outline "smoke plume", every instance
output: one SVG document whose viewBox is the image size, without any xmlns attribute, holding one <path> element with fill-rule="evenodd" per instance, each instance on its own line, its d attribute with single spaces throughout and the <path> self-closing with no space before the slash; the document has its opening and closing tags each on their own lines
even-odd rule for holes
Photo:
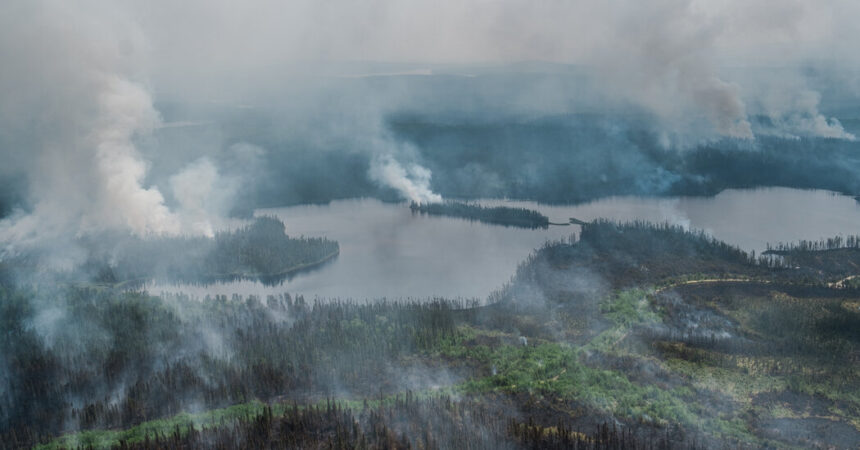
<svg viewBox="0 0 860 450">
<path fill-rule="evenodd" d="M 431 171 L 415 163 L 409 164 L 404 168 L 392 155 L 383 155 L 373 159 L 369 172 L 369 176 L 378 183 L 396 190 L 404 199 L 420 203 L 442 202 L 442 197 L 431 190 L 430 185 Z"/>
<path fill-rule="evenodd" d="M 159 119 L 149 96 L 141 87 L 121 78 L 110 76 L 105 84 L 103 91 L 99 93 L 99 113 L 90 137 L 81 144 L 91 151 L 83 156 L 97 168 L 94 181 L 95 197 L 91 203 L 79 205 L 83 230 L 118 227 L 126 227 L 137 235 L 157 234 L 176 234 L 181 230 L 179 219 L 164 205 L 164 198 L 157 187 L 143 187 L 147 169 L 146 163 L 137 152 L 133 139 L 136 135 L 149 132 L 158 123 Z"/>
<path fill-rule="evenodd" d="M 427 112 L 455 118 L 464 111 L 477 117 L 535 117 L 593 112 L 642 116 L 666 147 L 684 148 L 722 139 L 751 140 L 758 133 L 792 137 L 821 137 L 854 140 L 853 128 L 831 117 L 818 89 L 770 82 L 774 89 L 758 89 L 723 68 L 766 64 L 800 73 L 803 64 L 838 68 L 859 66 L 850 42 L 856 42 L 856 2 L 838 1 L 814 7 L 803 2 L 660 0 L 646 4 L 634 0 L 551 2 L 465 1 L 440 7 L 436 2 L 378 1 L 371 7 L 338 1 L 334 3 L 249 1 L 240 6 L 228 1 L 154 2 L 85 2 L 71 6 L 63 2 L 9 0 L 0 7 L 0 133 L 0 183 L 15 178 L 18 211 L 0 223 L 0 240 L 18 244 L 116 228 L 140 235 L 213 233 L 240 183 L 220 158 L 233 143 L 249 141 L 285 165 L 315 159 L 308 175 L 295 183 L 349 179 L 362 187 L 375 184 L 394 188 L 403 198 L 424 202 L 441 200 L 430 185 L 432 167 L 438 180 L 450 176 L 409 151 L 373 144 L 387 134 L 387 118 L 401 112 Z M 159 146 L 159 134 L 186 132 L 180 127 L 159 129 L 160 118 L 182 109 L 217 113 L 181 116 L 176 123 L 218 123 L 222 111 L 245 111 L 250 121 L 219 130 L 208 149 L 201 139 L 172 149 Z M 318 187 L 291 186 L 270 191 L 297 197 L 291 201 L 325 200 Z M 348 162 L 331 172 L 333 158 L 302 155 L 301 148 L 340 153 Z M 556 78 L 555 66 L 523 65 L 522 61 L 546 61 L 569 70 Z M 531 79 L 517 75 L 544 67 L 549 74 Z M 283 133 L 254 140 L 258 127 Z M 756 114 L 769 118 L 771 128 L 758 126 Z M 843 84 L 856 86 L 856 76 L 844 76 Z M 494 160 L 492 148 L 479 157 Z"/>
<path fill-rule="evenodd" d="M 214 192 L 217 169 L 211 164 L 201 163 L 176 176 L 172 188 L 180 209 L 171 210 L 161 190 L 149 181 L 151 162 L 140 150 L 139 142 L 150 137 L 162 121 L 149 89 L 136 78 L 141 74 L 145 39 L 133 20 L 122 9 L 107 8 L 98 15 L 117 21 L 110 26 L 98 23 L 92 15 L 54 3 L 12 2 L 4 6 L 0 54 L 8 71 L 0 79 L 0 119 L 6 130 L 4 137 L 11 136 L 18 145 L 13 147 L 2 141 L 4 158 L 10 153 L 8 171 L 26 172 L 31 206 L 0 222 L 0 239 L 6 252 L 50 242 L 54 247 L 74 236 L 108 230 L 127 231 L 139 236 L 212 233 L 211 216 L 224 210 L 209 205 L 225 201 L 224 192 Z"/>
<path fill-rule="evenodd" d="M 852 141 L 856 140 L 856 135 L 846 131 L 838 119 L 832 117 L 828 118 L 819 111 L 821 96 L 818 92 L 805 88 L 801 83 L 790 86 L 782 85 L 782 89 L 769 89 L 761 100 L 765 115 L 771 120 L 775 129 L 775 134 L 790 138 L 811 137 L 842 139 Z M 785 93 L 792 92 L 791 96 Z"/>
<path fill-rule="evenodd" d="M 171 177 L 170 182 L 173 194 L 177 201 L 181 212 L 182 228 L 192 234 L 200 234 L 211 237 L 219 226 L 221 221 L 227 216 L 234 201 L 234 196 L 238 189 L 238 180 L 234 177 L 220 175 L 217 167 L 207 158 L 202 158 L 187 166 L 184 170 Z"/>
<path fill-rule="evenodd" d="M 696 9 L 695 2 L 687 0 L 662 0 L 646 4 L 621 2 L 627 7 L 611 14 L 609 19 L 613 24 L 609 47 L 595 52 L 595 62 L 610 82 L 605 87 L 656 116 L 659 121 L 659 128 L 673 144 L 687 145 L 701 139 L 728 138 L 750 139 L 754 137 L 738 85 L 720 79 L 714 63 L 714 46 L 724 27 L 720 20 L 707 16 Z"/>
</svg>

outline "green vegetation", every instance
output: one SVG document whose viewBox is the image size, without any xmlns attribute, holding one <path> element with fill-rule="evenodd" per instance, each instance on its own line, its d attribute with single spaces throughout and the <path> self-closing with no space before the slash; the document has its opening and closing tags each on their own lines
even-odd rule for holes
<svg viewBox="0 0 860 450">
<path fill-rule="evenodd" d="M 35 449 L 44 450 L 71 448 L 106 448 L 118 445 L 122 442 L 129 444 L 142 443 L 149 437 L 174 433 L 185 435 L 192 429 L 201 429 L 206 426 L 211 426 L 234 422 L 240 419 L 257 417 L 264 413 L 266 405 L 258 401 L 226 407 L 193 414 L 181 413 L 168 418 L 148 421 L 124 430 L 91 430 L 67 435 L 52 441 L 48 444 L 37 445 Z M 285 406 L 281 405 L 280 409 L 282 412 Z"/>
<path fill-rule="evenodd" d="M 129 449 L 195 445 L 332 447 L 565 448 L 697 447 L 850 448 L 860 439 L 860 380 L 857 376 L 860 350 L 860 293 L 848 285 L 827 285 L 827 267 L 849 267 L 852 254 L 830 250 L 826 267 L 814 266 L 821 258 L 809 258 L 799 267 L 761 261 L 704 235 L 675 227 L 597 222 L 583 226 L 581 240 L 547 244 L 522 263 L 510 283 L 492 296 L 494 303 L 484 306 L 439 299 L 424 303 L 308 303 L 300 296 L 189 299 L 181 296 L 161 298 L 106 289 L 28 289 L 7 287 L 0 290 L 0 324 L 8 337 L 0 345 L 11 388 L 2 393 L 0 449 L 40 443 L 48 448 L 124 446 Z M 793 274 L 818 274 L 796 280 Z"/>
<path fill-rule="evenodd" d="M 544 427 L 531 421 L 505 420 L 503 413 L 508 405 L 491 399 L 454 399 L 445 395 L 426 397 L 415 396 L 407 392 L 383 404 L 367 404 L 357 407 L 334 401 L 303 407 L 253 404 L 251 413 L 219 410 L 218 423 L 201 423 L 196 420 L 216 420 L 202 415 L 183 415 L 170 420 L 143 424 L 134 429 L 149 428 L 144 435 L 107 431 L 81 433 L 37 447 L 41 449 L 58 449 L 73 445 L 112 445 L 116 448 L 190 448 L 235 446 L 239 442 L 250 448 L 317 448 L 323 441 L 326 448 L 342 449 L 365 448 L 489 448 L 510 447 L 556 449 L 581 448 L 633 448 L 642 444 L 662 449 L 670 445 L 669 435 L 655 435 L 644 439 L 632 433 L 607 424 L 597 425 L 594 431 L 588 433 L 565 427 L 562 423 L 552 427 Z M 480 432 L 474 432 L 474 427 L 480 427 Z"/>
<path fill-rule="evenodd" d="M 491 365 L 497 374 L 470 381 L 463 386 L 464 391 L 478 393 L 485 392 L 526 393 L 537 396 L 573 401 L 619 418 L 663 424 L 674 423 L 694 424 L 694 418 L 678 395 L 681 391 L 672 393 L 653 386 L 643 386 L 631 383 L 629 379 L 617 371 L 595 369 L 580 363 L 580 356 L 575 349 L 559 343 L 545 343 L 534 347 L 524 346 L 502 346 L 490 353 L 486 363 Z"/>
</svg>

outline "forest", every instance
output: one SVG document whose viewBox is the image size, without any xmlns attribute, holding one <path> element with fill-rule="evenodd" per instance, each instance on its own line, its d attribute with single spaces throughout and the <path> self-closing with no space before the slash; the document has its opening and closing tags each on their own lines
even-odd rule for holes
<svg viewBox="0 0 860 450">
<path fill-rule="evenodd" d="M 804 447 L 849 448 L 860 439 L 860 381 L 856 376 L 860 351 L 860 289 L 830 285 L 843 274 L 815 265 L 800 268 L 755 257 L 699 232 L 668 225 L 596 221 L 583 227 L 580 237 L 546 244 L 522 263 L 508 284 L 492 295 L 488 304 L 441 299 L 419 302 L 308 301 L 300 295 L 187 297 L 123 291 L 107 286 L 60 285 L 52 290 L 5 283 L 0 291 L 0 319 L 7 336 L 0 344 L 7 385 L 0 399 L 0 449 L 38 445 L 42 448 L 202 448 L 206 446 L 284 448 L 617 448 Z M 799 271 L 810 274 L 808 278 L 787 277 Z"/>
<path fill-rule="evenodd" d="M 550 225 L 549 218 L 536 211 L 524 208 L 518 208 L 502 206 L 487 207 L 474 203 L 469 203 L 449 200 L 442 202 L 410 203 L 410 209 L 415 213 L 455 217 L 491 224 L 525 228 L 546 228 Z"/>
<path fill-rule="evenodd" d="M 81 244 L 88 252 L 88 260 L 84 264 L 84 269 L 92 274 L 95 282 L 116 284 L 129 281 L 153 279 L 199 283 L 238 278 L 251 278 L 274 284 L 299 271 L 317 266 L 336 256 L 339 252 L 339 243 L 323 238 L 287 236 L 283 222 L 276 217 L 259 217 L 235 230 L 218 232 L 212 238 L 202 237 L 174 237 L 142 238 L 131 236 L 114 236 L 82 237 Z"/>
<path fill-rule="evenodd" d="M 0 450 L 200 449 L 527 450 L 860 449 L 860 228 L 860 1 L 521 0 L 131 1 L 0 0 Z"/>
</svg>

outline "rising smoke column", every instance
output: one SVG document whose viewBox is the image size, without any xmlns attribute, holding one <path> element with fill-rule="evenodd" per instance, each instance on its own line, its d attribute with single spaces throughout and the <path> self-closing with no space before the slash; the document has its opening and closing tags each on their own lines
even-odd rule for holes
<svg viewBox="0 0 860 450">
<path fill-rule="evenodd" d="M 209 158 L 203 157 L 189 164 L 181 171 L 170 178 L 170 183 L 173 194 L 178 203 L 183 230 L 187 233 L 211 237 L 215 235 L 216 228 L 222 224 L 223 218 L 227 217 L 236 195 L 239 190 L 239 183 L 237 177 L 221 174 L 216 166 Z"/>
<path fill-rule="evenodd" d="M 0 3 L 0 126 L 1 173 L 27 173 L 29 210 L 0 225 L 5 240 L 120 227 L 142 235 L 208 230 L 201 207 L 184 200 L 205 198 L 209 194 L 172 192 L 193 218 L 184 220 L 181 210 L 169 211 L 161 191 L 147 177 L 149 164 L 157 155 L 142 154 L 134 142 L 158 124 L 148 85 L 151 76 L 161 92 L 195 93 L 194 101 L 226 97 L 245 102 L 242 92 L 254 92 L 269 101 L 274 85 L 291 85 L 301 93 L 310 79 L 304 61 L 484 62 L 549 61 L 580 65 L 601 72 L 596 84 L 585 88 L 605 91 L 625 106 L 631 104 L 656 117 L 667 143 L 695 144 L 708 139 L 754 137 L 746 112 L 755 100 L 738 95 L 738 86 L 718 74 L 720 51 L 747 49 L 747 61 L 758 62 L 775 39 L 791 45 L 808 43 L 805 54 L 817 54 L 836 45 L 848 63 L 855 64 L 856 2 L 841 0 L 818 6 L 801 2 L 676 0 L 580 0 L 567 2 L 471 1 L 449 3 L 380 1 L 371 6 L 339 1 L 333 3 L 299 0 L 285 3 L 250 0 L 241 4 L 219 0 L 182 2 L 65 2 L 46 0 L 7 0 Z M 840 124 L 818 112 L 818 97 L 814 92 L 780 89 L 796 95 L 788 100 L 763 99 L 763 109 L 786 135 L 854 138 Z M 429 188 L 430 173 L 415 164 L 420 158 L 384 149 L 371 151 L 369 178 L 398 190 L 406 198 L 432 202 L 440 197 Z M 301 116 L 310 104 L 328 102 L 329 98 L 277 99 L 273 101 L 294 102 Z M 381 111 L 395 111 L 399 100 L 378 100 Z M 262 73 L 260 85 L 236 83 L 253 73 Z M 370 125 L 359 139 L 372 139 L 379 131 Z M 212 172 L 197 167 L 199 179 L 210 180 Z M 517 92 L 501 92 L 499 98 L 516 99 Z M 296 77 L 283 76 L 287 67 L 295 67 Z M 776 54 L 773 59 L 778 63 L 789 55 Z"/>
<path fill-rule="evenodd" d="M 184 220 L 182 211 L 171 211 L 158 187 L 147 184 L 150 164 L 135 143 L 160 125 L 161 120 L 144 80 L 142 64 L 147 45 L 142 33 L 122 10 L 109 6 L 86 10 L 57 2 L 27 2 L 11 0 L 0 5 L 0 58 L 5 66 L 0 75 L 0 140 L 3 159 L 9 162 L 5 170 L 27 174 L 29 207 L 0 222 L 0 255 L 36 245 L 55 248 L 69 246 L 73 237 L 106 230 L 119 230 L 141 236 L 209 233 L 211 228 L 199 223 L 203 207 L 193 204 L 207 194 L 186 195 L 178 190 L 186 186 L 179 182 L 173 192 L 195 216 L 194 220 Z"/>
<path fill-rule="evenodd" d="M 140 86 L 115 76 L 108 76 L 104 89 L 99 95 L 99 116 L 94 130 L 85 145 L 92 150 L 87 158 L 96 165 L 96 196 L 92 205 L 82 205 L 82 229 L 117 228 L 126 228 L 138 235 L 161 234 L 177 234 L 180 230 L 179 218 L 166 207 L 162 193 L 155 187 L 144 187 L 147 165 L 138 152 L 132 140 L 137 134 L 150 132 L 160 122 L 158 114 L 153 107 L 150 96 Z"/>
<path fill-rule="evenodd" d="M 166 206 L 164 197 L 157 187 L 144 186 L 148 165 L 136 148 L 134 140 L 138 135 L 148 133 L 161 122 L 148 93 L 141 86 L 115 74 L 95 74 L 91 80 L 97 88 L 92 94 L 92 116 L 75 120 L 72 133 L 60 135 L 56 142 L 46 143 L 35 162 L 36 168 L 30 175 L 31 191 L 36 203 L 30 213 L 20 213 L 0 223 L 0 241 L 4 246 L 4 252 L 15 252 L 14 246 L 24 247 L 40 245 L 56 249 L 60 243 L 78 235 L 107 230 L 124 230 L 139 236 L 172 235 L 196 230 L 184 230 L 179 216 Z M 53 253 L 67 253 L 67 248 Z M 70 114 L 87 112 L 71 110 Z"/>
<path fill-rule="evenodd" d="M 177 215 L 169 210 L 159 188 L 143 186 L 148 166 L 133 142 L 137 135 L 150 132 L 160 121 L 149 95 L 141 86 L 114 74 L 95 74 L 92 80 L 97 89 L 92 94 L 92 105 L 82 105 L 80 110 L 71 109 L 68 113 L 85 115 L 87 107 L 94 106 L 93 116 L 74 120 L 73 132 L 59 136 L 55 142 L 46 143 L 37 158 L 36 169 L 29 175 L 35 202 L 32 214 L 14 217 L 0 226 L 0 238 L 24 242 L 38 238 L 43 234 L 75 234 L 112 229 L 124 229 L 141 236 L 153 234 L 177 234 L 182 230 Z"/>
<path fill-rule="evenodd" d="M 425 203 L 437 203 L 442 201 L 441 195 L 434 193 L 430 187 L 431 171 L 415 163 L 408 164 L 404 167 L 391 155 L 378 155 L 372 160 L 369 175 L 371 179 L 383 186 L 389 187 L 397 191 L 403 198 L 420 204 Z"/>
</svg>

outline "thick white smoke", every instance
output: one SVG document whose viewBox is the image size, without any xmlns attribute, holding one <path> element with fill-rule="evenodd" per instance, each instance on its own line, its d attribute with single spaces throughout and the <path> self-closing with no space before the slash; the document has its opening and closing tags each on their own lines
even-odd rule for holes
<svg viewBox="0 0 860 450">
<path fill-rule="evenodd" d="M 151 131 L 161 122 L 149 95 L 141 86 L 113 74 L 98 76 L 100 89 L 96 96 L 96 108 L 91 120 L 82 121 L 76 133 L 65 137 L 65 145 L 49 146 L 39 158 L 40 171 L 34 179 L 39 185 L 34 191 L 36 198 L 33 213 L 21 214 L 0 223 L 0 241 L 35 244 L 39 240 L 107 230 L 127 230 L 139 236 L 156 235 L 197 234 L 213 235 L 213 224 L 227 212 L 236 180 L 219 177 L 217 168 L 207 159 L 196 161 L 171 179 L 171 186 L 180 208 L 172 212 L 165 203 L 165 198 L 156 186 L 145 186 L 148 164 L 135 146 L 134 139 Z"/>
<path fill-rule="evenodd" d="M 140 235 L 212 234 L 212 221 L 226 208 L 222 205 L 230 197 L 223 192 L 231 183 L 216 186 L 217 170 L 210 162 L 193 165 L 176 177 L 172 187 L 180 208 L 171 212 L 159 187 L 150 185 L 147 176 L 151 165 L 136 143 L 150 134 L 162 123 L 149 89 L 138 80 L 146 41 L 133 21 L 123 11 L 110 7 L 100 9 L 98 15 L 103 21 L 62 3 L 13 1 L 0 7 L 0 58 L 4 65 L 0 80 L 0 126 L 20 147 L 1 149 L 8 165 L 4 170 L 26 172 L 29 186 L 30 211 L 19 211 L 0 223 L 0 242 L 3 254 L 36 245 L 60 249 L 57 254 L 72 255 L 70 239 L 83 234 L 108 230 L 125 231 Z"/>
<path fill-rule="evenodd" d="M 180 233 L 180 221 L 169 210 L 159 189 L 143 187 L 148 165 L 138 153 L 133 141 L 138 134 L 150 132 L 160 121 L 147 92 L 140 86 L 114 74 L 93 74 L 87 85 L 93 87 L 92 115 L 87 118 L 86 102 L 80 110 L 70 109 L 68 118 L 59 119 L 73 124 L 71 132 L 59 134 L 44 146 L 35 163 L 37 170 L 30 174 L 35 206 L 30 214 L 21 213 L 0 223 L 0 241 L 34 244 L 43 239 L 55 239 L 99 230 L 116 229 L 128 230 L 139 235 Z"/>
<path fill-rule="evenodd" d="M 218 169 L 209 159 L 204 157 L 192 163 L 179 173 L 170 178 L 170 182 L 173 194 L 178 202 L 183 231 L 195 234 L 202 234 L 211 237 L 222 223 L 234 201 L 234 196 L 238 190 L 238 181 L 233 177 L 225 176 L 219 173 Z"/>
<path fill-rule="evenodd" d="M 369 177 L 380 184 L 395 189 L 404 199 L 420 203 L 434 203 L 442 201 L 442 197 L 430 189 L 431 171 L 415 163 L 408 164 L 404 167 L 392 155 L 382 155 L 373 158 L 369 172 Z"/>
<path fill-rule="evenodd" d="M 134 143 L 136 136 L 150 132 L 159 122 L 159 116 L 153 107 L 149 94 L 139 85 L 114 75 L 104 75 L 103 89 L 97 96 L 97 109 L 88 129 L 68 138 L 67 144 L 48 148 L 38 159 L 42 169 L 34 179 L 39 183 L 34 208 L 30 213 L 20 212 L 0 222 L 0 259 L 34 247 L 44 250 L 42 263 L 51 268 L 71 269 L 86 256 L 70 239 L 78 235 L 109 230 L 128 231 L 139 236 L 187 234 L 212 236 L 229 210 L 237 184 L 234 178 L 220 176 L 214 164 L 206 158 L 194 162 L 170 179 L 172 194 L 179 205 L 174 212 L 169 209 L 158 187 L 144 185 L 149 164 L 140 154 Z"/>
<path fill-rule="evenodd" d="M 95 196 L 91 201 L 81 205 L 69 205 L 81 209 L 81 229 L 126 228 L 139 235 L 158 234 L 178 234 L 181 230 L 181 223 L 178 217 L 166 207 L 162 193 L 155 187 L 143 187 L 148 165 L 140 156 L 133 142 L 136 135 L 150 132 L 159 122 L 159 117 L 147 92 L 139 86 L 116 76 L 108 76 L 103 91 L 99 93 L 99 113 L 90 137 L 83 144 L 92 152 L 86 155 L 88 161 L 96 167 Z"/>
<path fill-rule="evenodd" d="M 580 65 L 600 75 L 596 83 L 581 88 L 599 90 L 622 106 L 632 104 L 655 117 L 668 146 L 726 137 L 748 139 L 756 132 L 748 116 L 753 109 L 770 118 L 779 133 L 789 136 L 812 136 L 854 139 L 839 123 L 819 112 L 819 97 L 812 89 L 753 90 L 719 71 L 725 61 L 795 67 L 806 58 L 824 55 L 836 64 L 858 65 L 852 44 L 858 36 L 852 18 L 857 16 L 858 2 L 839 0 L 820 5 L 809 2 L 761 0 L 658 0 L 647 2 L 632 0 L 545 2 L 468 0 L 451 2 L 381 0 L 373 3 L 251 0 L 240 3 L 223 0 L 176 2 L 77 2 L 8 0 L 0 3 L 0 114 L 1 175 L 26 174 L 28 210 L 0 224 L 0 240 L 18 242 L 117 228 L 140 234 L 210 233 L 228 197 L 213 163 L 196 163 L 166 186 L 180 207 L 171 211 L 163 193 L 148 172 L 162 155 L 143 152 L 136 143 L 160 123 L 151 96 L 172 93 L 171 101 L 245 100 L 256 95 L 274 103 L 289 103 L 294 99 L 269 96 L 274 87 L 289 84 L 296 93 L 310 80 L 327 86 L 332 81 L 306 70 L 306 62 L 357 61 L 389 61 L 399 63 L 506 63 L 538 60 Z M 369 177 L 416 201 L 437 201 L 440 197 L 430 189 L 430 172 L 413 163 L 419 159 L 383 150 L 376 153 Z M 377 138 L 379 129 L 352 127 L 327 116 L 319 135 L 336 128 L 359 129 L 358 140 Z M 319 103 L 344 101 L 308 96 L 294 106 L 298 112 Z M 558 92 L 558 104 L 567 107 L 565 92 Z M 261 83 L 242 83 L 258 72 Z M 390 111 L 397 106 L 379 105 L 378 111 Z M 509 92 L 511 103 L 519 93 Z"/>
</svg>

